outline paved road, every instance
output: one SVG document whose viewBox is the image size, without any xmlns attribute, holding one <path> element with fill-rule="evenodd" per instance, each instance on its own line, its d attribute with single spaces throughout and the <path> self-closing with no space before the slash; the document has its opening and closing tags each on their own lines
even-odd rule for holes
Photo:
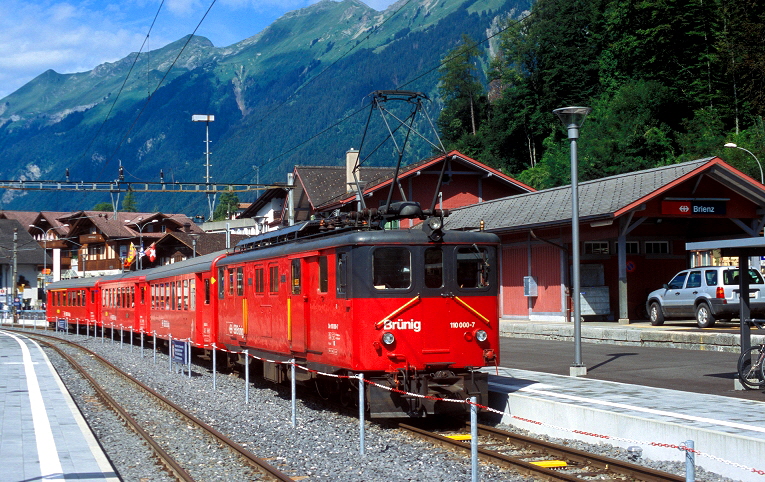
<svg viewBox="0 0 765 482">
<path fill-rule="evenodd" d="M 640 347 L 623 345 L 582 343 L 582 360 L 588 369 L 588 378 L 686 391 L 765 401 L 765 391 L 738 391 L 733 389 L 738 354 L 667 348 Z M 574 342 L 502 337 L 501 342 L 501 365 L 505 367 L 567 375 L 574 360 Z"/>
</svg>

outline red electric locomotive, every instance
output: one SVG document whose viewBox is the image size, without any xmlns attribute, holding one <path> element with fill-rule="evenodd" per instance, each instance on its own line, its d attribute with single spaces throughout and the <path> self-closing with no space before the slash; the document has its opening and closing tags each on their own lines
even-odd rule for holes
<svg viewBox="0 0 765 482">
<path fill-rule="evenodd" d="M 48 308 L 50 317 L 70 317 L 76 312 L 63 309 L 81 301 L 62 303 L 60 293 L 83 293 L 63 297 L 92 302 L 92 310 L 106 328 L 130 327 L 137 332 L 156 333 L 159 338 L 189 339 L 198 347 L 210 348 L 214 344 L 240 356 L 243 351 L 267 360 L 295 362 L 310 370 L 298 370 L 298 381 L 314 383 L 322 396 L 355 401 L 357 387 L 341 378 L 322 377 L 316 371 L 345 375 L 364 373 L 366 380 L 397 390 L 393 391 L 366 384 L 370 417 L 422 416 L 466 411 L 466 405 L 441 401 L 479 396 L 480 403 L 488 403 L 487 375 L 477 369 L 498 364 L 498 328 L 497 236 L 489 233 L 442 230 L 442 217 L 430 216 L 420 228 L 384 231 L 371 213 L 367 218 L 347 216 L 341 220 L 312 220 L 245 240 L 229 253 L 217 253 L 157 268 L 100 279 L 69 280 L 51 284 Z M 257 369 L 265 378 L 279 383 L 287 380 L 290 373 L 285 364 L 257 360 Z"/>
</svg>

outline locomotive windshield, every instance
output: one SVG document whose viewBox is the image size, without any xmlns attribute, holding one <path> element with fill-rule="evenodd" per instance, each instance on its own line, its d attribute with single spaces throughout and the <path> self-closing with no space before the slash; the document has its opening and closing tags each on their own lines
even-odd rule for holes
<svg viewBox="0 0 765 482">
<path fill-rule="evenodd" d="M 408 289 L 411 285 L 411 254 L 408 248 L 400 247 L 382 247 L 374 250 L 373 257 L 373 283 L 376 289 Z"/>
<path fill-rule="evenodd" d="M 469 247 L 462 247 L 457 250 L 457 278 L 458 286 L 462 288 L 483 288 L 489 286 L 489 270 L 488 255 L 486 249 L 475 246 Z"/>
</svg>

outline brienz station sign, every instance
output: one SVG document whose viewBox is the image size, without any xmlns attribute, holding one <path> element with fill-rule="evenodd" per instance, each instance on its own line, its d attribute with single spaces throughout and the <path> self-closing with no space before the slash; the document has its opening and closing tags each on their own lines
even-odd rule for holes
<svg viewBox="0 0 765 482">
<path fill-rule="evenodd" d="M 685 216 L 689 217 L 698 216 L 703 216 L 726 215 L 726 207 L 728 199 L 713 198 L 679 199 L 662 199 L 661 206 L 661 214 L 666 215 Z"/>
</svg>

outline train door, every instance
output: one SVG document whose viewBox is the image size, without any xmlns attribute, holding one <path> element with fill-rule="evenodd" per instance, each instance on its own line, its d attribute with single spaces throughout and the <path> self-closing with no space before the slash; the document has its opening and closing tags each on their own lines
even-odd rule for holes
<svg viewBox="0 0 765 482">
<path fill-rule="evenodd" d="M 135 308 L 134 312 L 137 319 L 137 327 L 139 332 L 150 333 L 151 329 L 149 317 L 149 303 L 148 282 L 147 284 L 144 277 L 139 281 L 134 284 L 135 295 L 134 296 L 134 302 Z"/>
<path fill-rule="evenodd" d="M 305 277 L 303 272 L 304 264 L 302 258 L 292 258 L 290 261 L 290 285 L 288 289 L 288 339 L 290 342 L 290 348 L 293 353 L 305 353 L 306 347 L 306 326 L 307 322 L 306 318 L 308 303 L 308 292 L 303 284 Z"/>
<path fill-rule="evenodd" d="M 215 308 L 214 304 L 216 300 L 214 286 L 216 281 L 210 272 L 205 272 L 196 275 L 196 287 L 196 309 L 194 313 L 195 319 L 195 336 L 200 343 L 207 345 L 211 344 L 214 340 L 214 334 L 216 330 L 216 321 Z"/>
</svg>

